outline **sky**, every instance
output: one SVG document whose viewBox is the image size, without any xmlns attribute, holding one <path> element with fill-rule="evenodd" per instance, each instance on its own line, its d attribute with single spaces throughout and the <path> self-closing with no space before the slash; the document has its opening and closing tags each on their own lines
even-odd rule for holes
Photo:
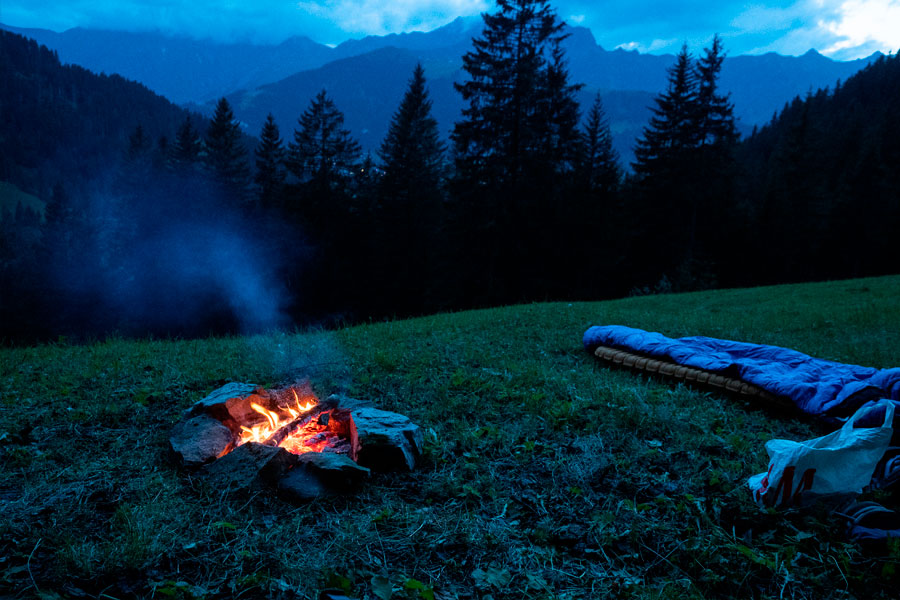
<svg viewBox="0 0 900 600">
<path fill-rule="evenodd" d="M 721 34 L 730 55 L 776 52 L 795 56 L 814 49 L 837 60 L 847 60 L 867 56 L 876 51 L 896 53 L 900 47 L 900 0 L 699 0 L 558 0 L 551 3 L 566 22 L 590 28 L 599 44 L 608 50 L 619 47 L 657 54 L 675 53 L 685 41 L 693 48 L 703 47 L 715 33 Z M 494 11 L 494 0 L 47 0 L 0 0 L 0 21 L 6 25 L 42 28 L 60 31 L 73 27 L 157 31 L 206 39 L 276 43 L 292 35 L 305 35 L 321 43 L 334 44 L 352 38 L 415 30 L 428 31 L 460 17 Z"/>
</svg>

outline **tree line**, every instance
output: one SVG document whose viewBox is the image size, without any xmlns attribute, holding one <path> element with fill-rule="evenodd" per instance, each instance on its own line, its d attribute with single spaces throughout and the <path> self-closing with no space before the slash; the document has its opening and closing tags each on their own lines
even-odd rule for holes
<svg viewBox="0 0 900 600">
<path fill-rule="evenodd" d="M 70 329 L 198 334 L 236 329 L 235 307 L 203 290 L 204 308 L 191 323 L 152 322 L 152 310 L 136 311 L 114 323 L 105 322 L 103 291 L 81 292 L 83 309 L 73 309 L 73 286 L 48 277 L 46 264 L 57 272 L 80 273 L 86 257 L 110 279 L 133 278 L 141 262 L 125 261 L 140 238 L 174 222 L 205 224 L 228 221 L 230 230 L 252 231 L 253 248 L 266 256 L 285 299 L 283 311 L 293 323 L 377 319 L 536 300 L 601 299 L 633 294 L 884 273 L 896 269 L 897 252 L 889 241 L 900 222 L 897 117 L 892 105 L 900 79 L 897 56 L 881 59 L 839 87 L 793 101 L 771 123 L 741 142 L 736 130 L 732 103 L 717 85 L 725 53 L 718 37 L 696 58 L 685 45 L 668 73 L 667 89 L 656 97 L 652 117 L 636 145 L 635 162 L 626 169 L 612 147 L 612 135 L 599 94 L 585 112 L 575 98 L 581 86 L 571 80 L 562 48 L 563 24 L 549 3 L 536 0 L 497 0 L 495 12 L 484 15 L 484 28 L 463 58 L 464 80 L 456 86 L 467 106 L 445 144 L 432 115 L 425 70 L 417 66 L 377 153 L 364 155 L 326 89 L 311 100 L 286 140 L 271 114 L 250 149 L 227 100 L 221 98 L 209 123 L 187 114 L 169 137 L 149 135 L 142 124 L 133 130 L 116 171 L 104 221 L 80 211 L 63 182 L 53 188 L 43 222 L 34 215 L 4 216 L 3 283 L 33 301 L 2 305 L 32 332 Z M 67 301 L 36 302 L 38 296 L 68 294 Z M 160 276 L 160 285 L 142 287 L 150 297 L 171 281 Z M 59 314 L 64 303 L 73 314 Z"/>
</svg>

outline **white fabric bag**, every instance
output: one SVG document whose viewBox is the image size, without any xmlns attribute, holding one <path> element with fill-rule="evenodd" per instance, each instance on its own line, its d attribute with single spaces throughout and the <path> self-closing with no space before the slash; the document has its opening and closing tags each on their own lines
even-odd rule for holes
<svg viewBox="0 0 900 600">
<path fill-rule="evenodd" d="M 814 496 L 859 493 L 870 482 L 877 464 L 890 444 L 895 404 L 889 400 L 881 400 L 876 403 L 860 409 L 838 430 L 825 436 L 800 442 L 781 439 L 770 440 L 765 446 L 770 459 L 768 472 L 752 476 L 748 482 L 755 501 L 762 506 L 781 508 L 800 504 Z M 859 418 L 882 405 L 886 411 L 883 425 L 876 427 L 854 428 L 854 424 Z"/>
</svg>

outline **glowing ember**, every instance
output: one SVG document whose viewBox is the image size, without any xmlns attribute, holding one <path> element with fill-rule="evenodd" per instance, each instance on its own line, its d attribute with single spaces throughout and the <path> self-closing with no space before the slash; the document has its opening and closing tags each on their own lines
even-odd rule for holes
<svg viewBox="0 0 900 600">
<path fill-rule="evenodd" d="M 315 407 L 318 401 L 312 396 L 305 396 L 301 401 L 295 390 L 291 389 L 296 404 L 284 408 L 287 414 L 281 414 L 267 409 L 256 403 L 250 403 L 252 409 L 265 417 L 265 421 L 250 427 L 242 425 L 240 438 L 237 442 L 237 446 L 250 442 L 262 443 L 269 439 L 274 433 L 297 417 Z M 288 440 L 297 436 L 305 427 L 295 432 Z M 285 446 L 286 441 L 280 445 Z"/>
</svg>

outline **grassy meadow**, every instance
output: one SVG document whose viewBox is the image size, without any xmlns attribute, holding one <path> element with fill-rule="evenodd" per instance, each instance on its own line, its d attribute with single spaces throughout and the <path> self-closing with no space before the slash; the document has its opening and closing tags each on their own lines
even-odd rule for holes
<svg viewBox="0 0 900 600">
<path fill-rule="evenodd" d="M 767 467 L 764 443 L 774 437 L 802 439 L 825 433 L 816 424 L 769 414 L 732 398 L 602 366 L 580 346 L 583 331 L 593 324 L 626 324 L 675 336 L 704 335 L 788 346 L 823 358 L 884 368 L 900 366 L 900 276 L 874 279 L 632 298 L 615 301 L 523 305 L 305 333 L 176 341 L 111 339 L 88 345 L 57 344 L 0 350 L 0 596 L 52 598 L 315 598 L 327 587 L 357 599 L 569 599 L 615 597 L 654 598 L 895 598 L 900 579 L 900 545 L 869 551 L 843 539 L 841 522 L 820 509 L 765 512 L 752 503 L 745 480 Z M 183 410 L 225 382 L 240 381 L 276 386 L 307 378 L 322 396 L 341 391 L 409 416 L 425 430 L 425 461 L 415 472 L 372 476 L 359 493 L 294 507 L 266 494 L 227 496 L 169 462 L 166 438 Z M 899 497 L 882 493 L 874 498 L 896 509 Z"/>
</svg>

